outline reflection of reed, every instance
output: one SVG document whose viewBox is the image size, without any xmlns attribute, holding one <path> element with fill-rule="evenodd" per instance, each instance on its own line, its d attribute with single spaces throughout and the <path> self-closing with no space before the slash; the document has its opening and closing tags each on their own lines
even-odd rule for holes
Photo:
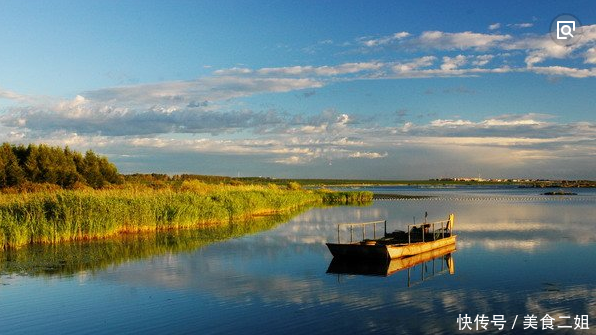
<svg viewBox="0 0 596 335">
<path fill-rule="evenodd" d="M 226 239 L 235 238 L 268 230 L 298 214 L 299 210 L 291 213 L 259 217 L 249 221 L 233 222 L 223 225 L 209 225 L 196 229 L 161 231 L 149 233 L 123 234 L 113 238 L 94 241 L 78 241 L 52 245 L 48 244 L 37 244 L 17 249 L 8 249 L 0 254 L 0 274 L 45 275 L 70 275 L 84 271 L 95 271 L 133 260 L 137 260 L 168 253 L 176 253 L 195 250 L 201 247 Z"/>
</svg>

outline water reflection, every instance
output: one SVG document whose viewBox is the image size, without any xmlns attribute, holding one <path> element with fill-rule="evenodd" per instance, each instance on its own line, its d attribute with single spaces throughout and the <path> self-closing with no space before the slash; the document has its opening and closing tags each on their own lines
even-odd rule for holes
<svg viewBox="0 0 596 335">
<path fill-rule="evenodd" d="M 46 246 L 38 246 L 48 259 L 53 252 L 68 264 L 83 264 L 41 271 L 38 266 L 22 265 L 28 272 L 44 276 L 0 276 L 0 323 L 5 333 L 40 333 L 54 328 L 64 333 L 196 333 L 215 334 L 240 332 L 244 334 L 283 333 L 301 334 L 326 333 L 448 334 L 458 333 L 456 319 L 459 314 L 505 315 L 510 325 L 516 315 L 579 315 L 596 316 L 596 236 L 596 207 L 593 202 L 513 202 L 417 201 L 379 201 L 368 207 L 315 208 L 290 219 L 284 224 L 264 224 L 251 235 L 248 227 L 229 227 L 213 234 L 213 238 L 174 236 L 148 239 L 147 243 L 97 248 L 80 262 L 68 259 L 82 246 L 74 244 L 62 251 Z M 377 276 L 341 275 L 341 281 L 325 272 L 330 268 L 331 256 L 324 243 L 337 239 L 337 222 L 387 220 L 390 229 L 404 229 L 414 216 L 421 217 L 427 210 L 431 221 L 452 212 L 456 213 L 455 229 L 458 234 L 457 252 L 449 257 L 458 261 L 453 275 L 429 276 L 432 271 L 432 262 L 427 261 L 410 268 L 410 283 L 414 284 L 424 278 L 423 284 L 408 286 L 408 270 L 390 264 Z M 30 264 L 34 251 L 23 250 L 1 261 L 2 272 L 21 273 L 16 264 Z M 435 273 L 450 267 L 446 259 L 447 254 L 435 259 Z M 86 245 L 108 244 L 114 241 L 97 241 Z M 226 234 L 225 229 L 236 229 L 236 233 Z M 222 241 L 226 236 L 239 237 Z M 138 235 L 125 238 L 146 238 Z M 113 254 L 128 254 L 124 258 Z"/>
<path fill-rule="evenodd" d="M 489 250 L 502 249 L 516 249 L 521 251 L 532 252 L 563 241 L 585 244 L 596 242 L 596 205 L 596 197 L 589 201 L 575 202 L 554 201 L 529 203 L 516 203 L 497 201 L 486 204 L 480 204 L 474 201 L 461 202 L 424 200 L 408 201 L 376 201 L 374 206 L 366 208 L 333 208 L 323 211 L 309 211 L 295 220 L 303 224 L 294 224 L 291 231 L 285 231 L 287 236 L 275 236 L 280 239 L 292 239 L 297 242 L 322 244 L 335 238 L 328 225 L 340 222 L 359 222 L 381 220 L 387 220 L 388 230 L 406 230 L 408 224 L 423 217 L 425 211 L 429 212 L 429 220 L 441 219 L 449 212 L 456 212 L 455 231 L 460 236 L 461 248 L 479 246 Z"/>
</svg>

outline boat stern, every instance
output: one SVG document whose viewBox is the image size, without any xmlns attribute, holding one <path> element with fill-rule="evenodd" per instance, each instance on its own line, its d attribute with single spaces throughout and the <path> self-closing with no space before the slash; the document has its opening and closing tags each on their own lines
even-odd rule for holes
<svg viewBox="0 0 596 335">
<path fill-rule="evenodd" d="M 346 244 L 330 243 L 326 243 L 329 250 L 334 257 L 364 258 L 389 258 L 387 246 L 383 245 L 354 243 Z"/>
</svg>

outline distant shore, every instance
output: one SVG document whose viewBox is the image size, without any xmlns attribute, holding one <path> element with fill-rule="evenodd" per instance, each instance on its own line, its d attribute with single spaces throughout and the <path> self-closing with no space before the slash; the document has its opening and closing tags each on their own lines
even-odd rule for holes
<svg viewBox="0 0 596 335">
<path fill-rule="evenodd" d="M 296 182 L 303 186 L 338 187 L 361 187 L 384 186 L 509 186 L 523 188 L 592 188 L 596 187 L 596 181 L 588 180 L 544 180 L 540 179 L 532 180 L 513 180 L 509 179 L 501 181 L 489 180 L 478 181 L 474 180 L 451 180 L 443 179 L 421 180 L 376 180 L 354 179 L 281 179 L 262 177 L 244 177 L 240 178 L 231 178 L 232 180 L 236 179 L 240 181 L 254 183 L 265 183 L 286 184 L 289 182 Z"/>
<path fill-rule="evenodd" d="M 390 194 L 374 193 L 373 198 L 373 200 L 394 200 L 401 199 L 399 200 L 408 199 L 423 199 L 432 198 L 435 196 L 421 195 L 410 195 L 394 194 Z"/>
</svg>

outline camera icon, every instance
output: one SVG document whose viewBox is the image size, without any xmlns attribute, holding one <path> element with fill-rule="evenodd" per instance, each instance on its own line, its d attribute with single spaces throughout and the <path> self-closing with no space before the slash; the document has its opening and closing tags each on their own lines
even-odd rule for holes
<svg viewBox="0 0 596 335">
<path fill-rule="evenodd" d="M 557 21 L 556 23 L 557 27 L 556 31 L 557 35 L 556 38 L 559 40 L 566 40 L 574 37 L 573 32 L 575 32 L 576 28 L 576 22 L 574 21 Z"/>
</svg>

